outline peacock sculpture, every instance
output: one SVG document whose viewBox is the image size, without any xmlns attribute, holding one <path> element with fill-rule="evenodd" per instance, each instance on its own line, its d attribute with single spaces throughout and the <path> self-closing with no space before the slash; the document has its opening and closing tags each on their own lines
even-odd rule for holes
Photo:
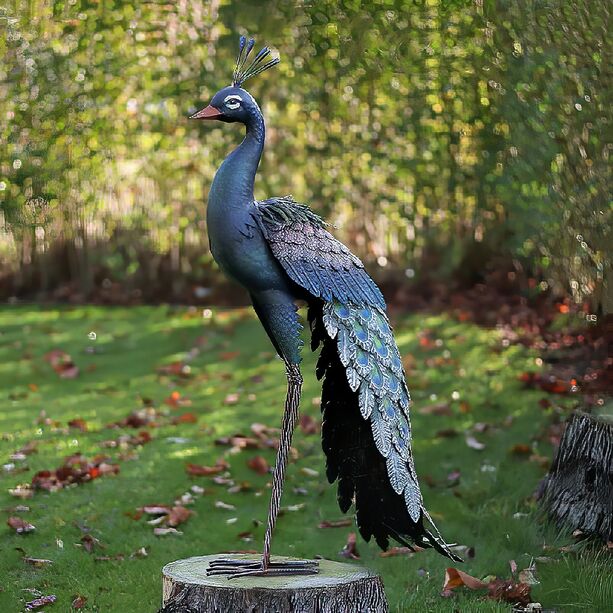
<svg viewBox="0 0 613 613">
<path fill-rule="evenodd" d="M 329 483 L 338 482 L 338 505 L 345 514 L 354 503 L 358 529 L 367 542 L 373 536 L 380 547 L 386 550 L 390 538 L 410 548 L 411 544 L 433 549 L 453 560 L 459 560 L 444 541 L 424 506 L 412 457 L 408 391 L 400 355 L 392 333 L 383 296 L 365 270 L 362 262 L 328 232 L 327 225 L 317 214 L 288 196 L 255 201 L 254 183 L 265 140 L 265 122 L 256 100 L 242 86 L 248 79 L 278 64 L 266 46 L 249 61 L 255 42 L 241 37 L 232 84 L 216 93 L 207 107 L 191 116 L 195 119 L 240 122 L 247 128 L 244 140 L 222 163 L 210 188 L 207 217 L 211 253 L 222 270 L 248 290 L 256 313 L 286 367 L 287 393 L 274 472 L 262 562 L 225 558 L 213 561 L 208 574 L 251 575 L 309 574 L 317 572 L 317 561 L 304 560 L 288 562 L 271 560 L 271 541 L 279 508 L 293 432 L 298 419 L 302 380 L 300 366 L 301 328 L 295 301 L 307 302 L 312 350 L 322 347 L 315 374 L 322 380 L 322 443 L 326 458 L 326 470 Z"/>
</svg>

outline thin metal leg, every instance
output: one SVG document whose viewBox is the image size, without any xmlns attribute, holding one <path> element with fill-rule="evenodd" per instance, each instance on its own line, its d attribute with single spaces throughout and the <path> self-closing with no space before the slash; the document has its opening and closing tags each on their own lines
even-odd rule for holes
<svg viewBox="0 0 613 613">
<path fill-rule="evenodd" d="M 300 369 L 297 364 L 286 363 L 286 372 L 288 385 L 279 443 L 273 475 L 271 497 L 264 543 L 263 555 L 260 563 L 248 560 L 221 558 L 211 562 L 207 571 L 207 575 L 229 575 L 229 578 L 247 576 L 270 576 L 304 574 L 316 574 L 318 570 L 318 562 L 314 560 L 301 560 L 271 561 L 271 543 L 275 525 L 278 516 L 293 433 L 298 420 L 302 381 Z"/>
<path fill-rule="evenodd" d="M 288 386 L 284 413 L 282 421 L 280 437 L 272 483 L 272 489 L 268 515 L 267 527 L 264 540 L 264 546 L 262 562 L 262 568 L 267 569 L 270 564 L 270 553 L 272 536 L 279 511 L 286 471 L 293 433 L 299 417 L 299 406 L 303 379 L 298 365 L 286 363 L 286 371 Z"/>
</svg>

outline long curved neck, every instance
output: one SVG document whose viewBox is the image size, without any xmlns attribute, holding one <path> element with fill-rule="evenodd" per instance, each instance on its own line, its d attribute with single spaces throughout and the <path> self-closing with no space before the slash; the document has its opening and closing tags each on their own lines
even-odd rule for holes
<svg viewBox="0 0 613 613">
<path fill-rule="evenodd" d="M 224 161 L 216 173 L 210 192 L 209 200 L 211 204 L 226 207 L 234 207 L 252 203 L 254 199 L 254 186 L 255 178 L 265 141 L 265 127 L 263 115 L 259 112 L 252 115 L 246 125 L 246 134 L 244 139 L 241 143 Z"/>
</svg>

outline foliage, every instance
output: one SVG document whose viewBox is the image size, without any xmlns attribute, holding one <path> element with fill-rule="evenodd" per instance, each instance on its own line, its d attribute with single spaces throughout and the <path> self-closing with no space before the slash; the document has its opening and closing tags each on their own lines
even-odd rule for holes
<svg viewBox="0 0 613 613">
<path fill-rule="evenodd" d="M 0 202 L 7 226 L 0 247 L 6 270 L 19 272 L 10 291 L 32 286 L 48 289 L 70 279 L 86 294 L 106 277 L 143 289 L 166 268 L 175 273 L 173 283 L 187 279 L 209 284 L 211 280 L 203 204 L 216 167 L 238 137 L 234 128 L 202 126 L 185 118 L 230 79 L 238 34 L 247 32 L 277 48 L 282 58 L 279 68 L 249 83 L 268 118 L 268 144 L 257 187 L 259 198 L 290 193 L 342 227 L 341 233 L 365 258 L 396 270 L 449 274 L 460 269 L 479 277 L 496 256 L 512 259 L 556 288 L 607 307 L 605 276 L 611 268 L 611 208 L 608 196 L 610 146 L 608 139 L 611 78 L 606 31 L 610 10 L 607 3 L 584 0 L 521 0 L 517 2 L 380 0 L 376 2 L 318 0 L 307 3 L 229 1 L 156 3 L 35 0 L 15 3 L 0 14 L 2 65 L 0 69 Z"/>
<path fill-rule="evenodd" d="M 68 309 L 5 308 L 0 314 L 0 386 L 2 390 L 0 500 L 2 519 L 0 527 L 0 610 L 15 611 L 40 594 L 57 596 L 56 609 L 64 611 L 77 598 L 86 601 L 85 611 L 154 611 L 160 596 L 160 567 L 175 559 L 231 549 L 261 549 L 273 453 L 270 427 L 278 427 L 286 385 L 281 362 L 273 359 L 269 343 L 251 311 L 229 311 L 197 309 L 80 307 Z M 558 421 L 572 405 L 567 396 L 524 388 L 517 376 L 535 368 L 536 355 L 520 342 L 510 344 L 500 333 L 442 316 L 417 315 L 394 323 L 413 398 L 412 422 L 416 463 L 428 507 L 446 537 L 464 546 L 462 571 L 484 581 L 511 578 L 510 561 L 530 579 L 541 581 L 532 586 L 532 597 L 549 609 L 606 610 L 611 600 L 610 554 L 596 555 L 562 540 L 536 519 L 532 494 L 546 469 Z M 486 594 L 457 587 L 450 598 L 441 597 L 448 561 L 434 553 L 393 550 L 383 558 L 375 544 L 359 540 L 351 547 L 352 522 L 340 521 L 335 489 L 326 482 L 319 432 L 319 383 L 314 379 L 314 356 L 305 350 L 302 419 L 296 434 L 283 506 L 273 547 L 277 553 L 338 559 L 356 556 L 383 575 L 392 611 L 508 611 L 509 605 L 488 600 Z M 53 349 L 71 354 L 79 374 L 64 375 L 50 361 Z M 38 488 L 33 494 L 19 484 L 35 482 Z"/>
</svg>

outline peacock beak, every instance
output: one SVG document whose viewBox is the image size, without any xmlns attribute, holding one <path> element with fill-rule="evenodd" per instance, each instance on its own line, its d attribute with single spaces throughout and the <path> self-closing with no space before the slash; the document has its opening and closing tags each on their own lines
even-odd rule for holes
<svg viewBox="0 0 613 613">
<path fill-rule="evenodd" d="M 223 113 L 213 106 L 210 105 L 205 108 L 197 112 L 189 118 L 193 119 L 212 120 L 221 118 L 223 115 Z"/>
</svg>

